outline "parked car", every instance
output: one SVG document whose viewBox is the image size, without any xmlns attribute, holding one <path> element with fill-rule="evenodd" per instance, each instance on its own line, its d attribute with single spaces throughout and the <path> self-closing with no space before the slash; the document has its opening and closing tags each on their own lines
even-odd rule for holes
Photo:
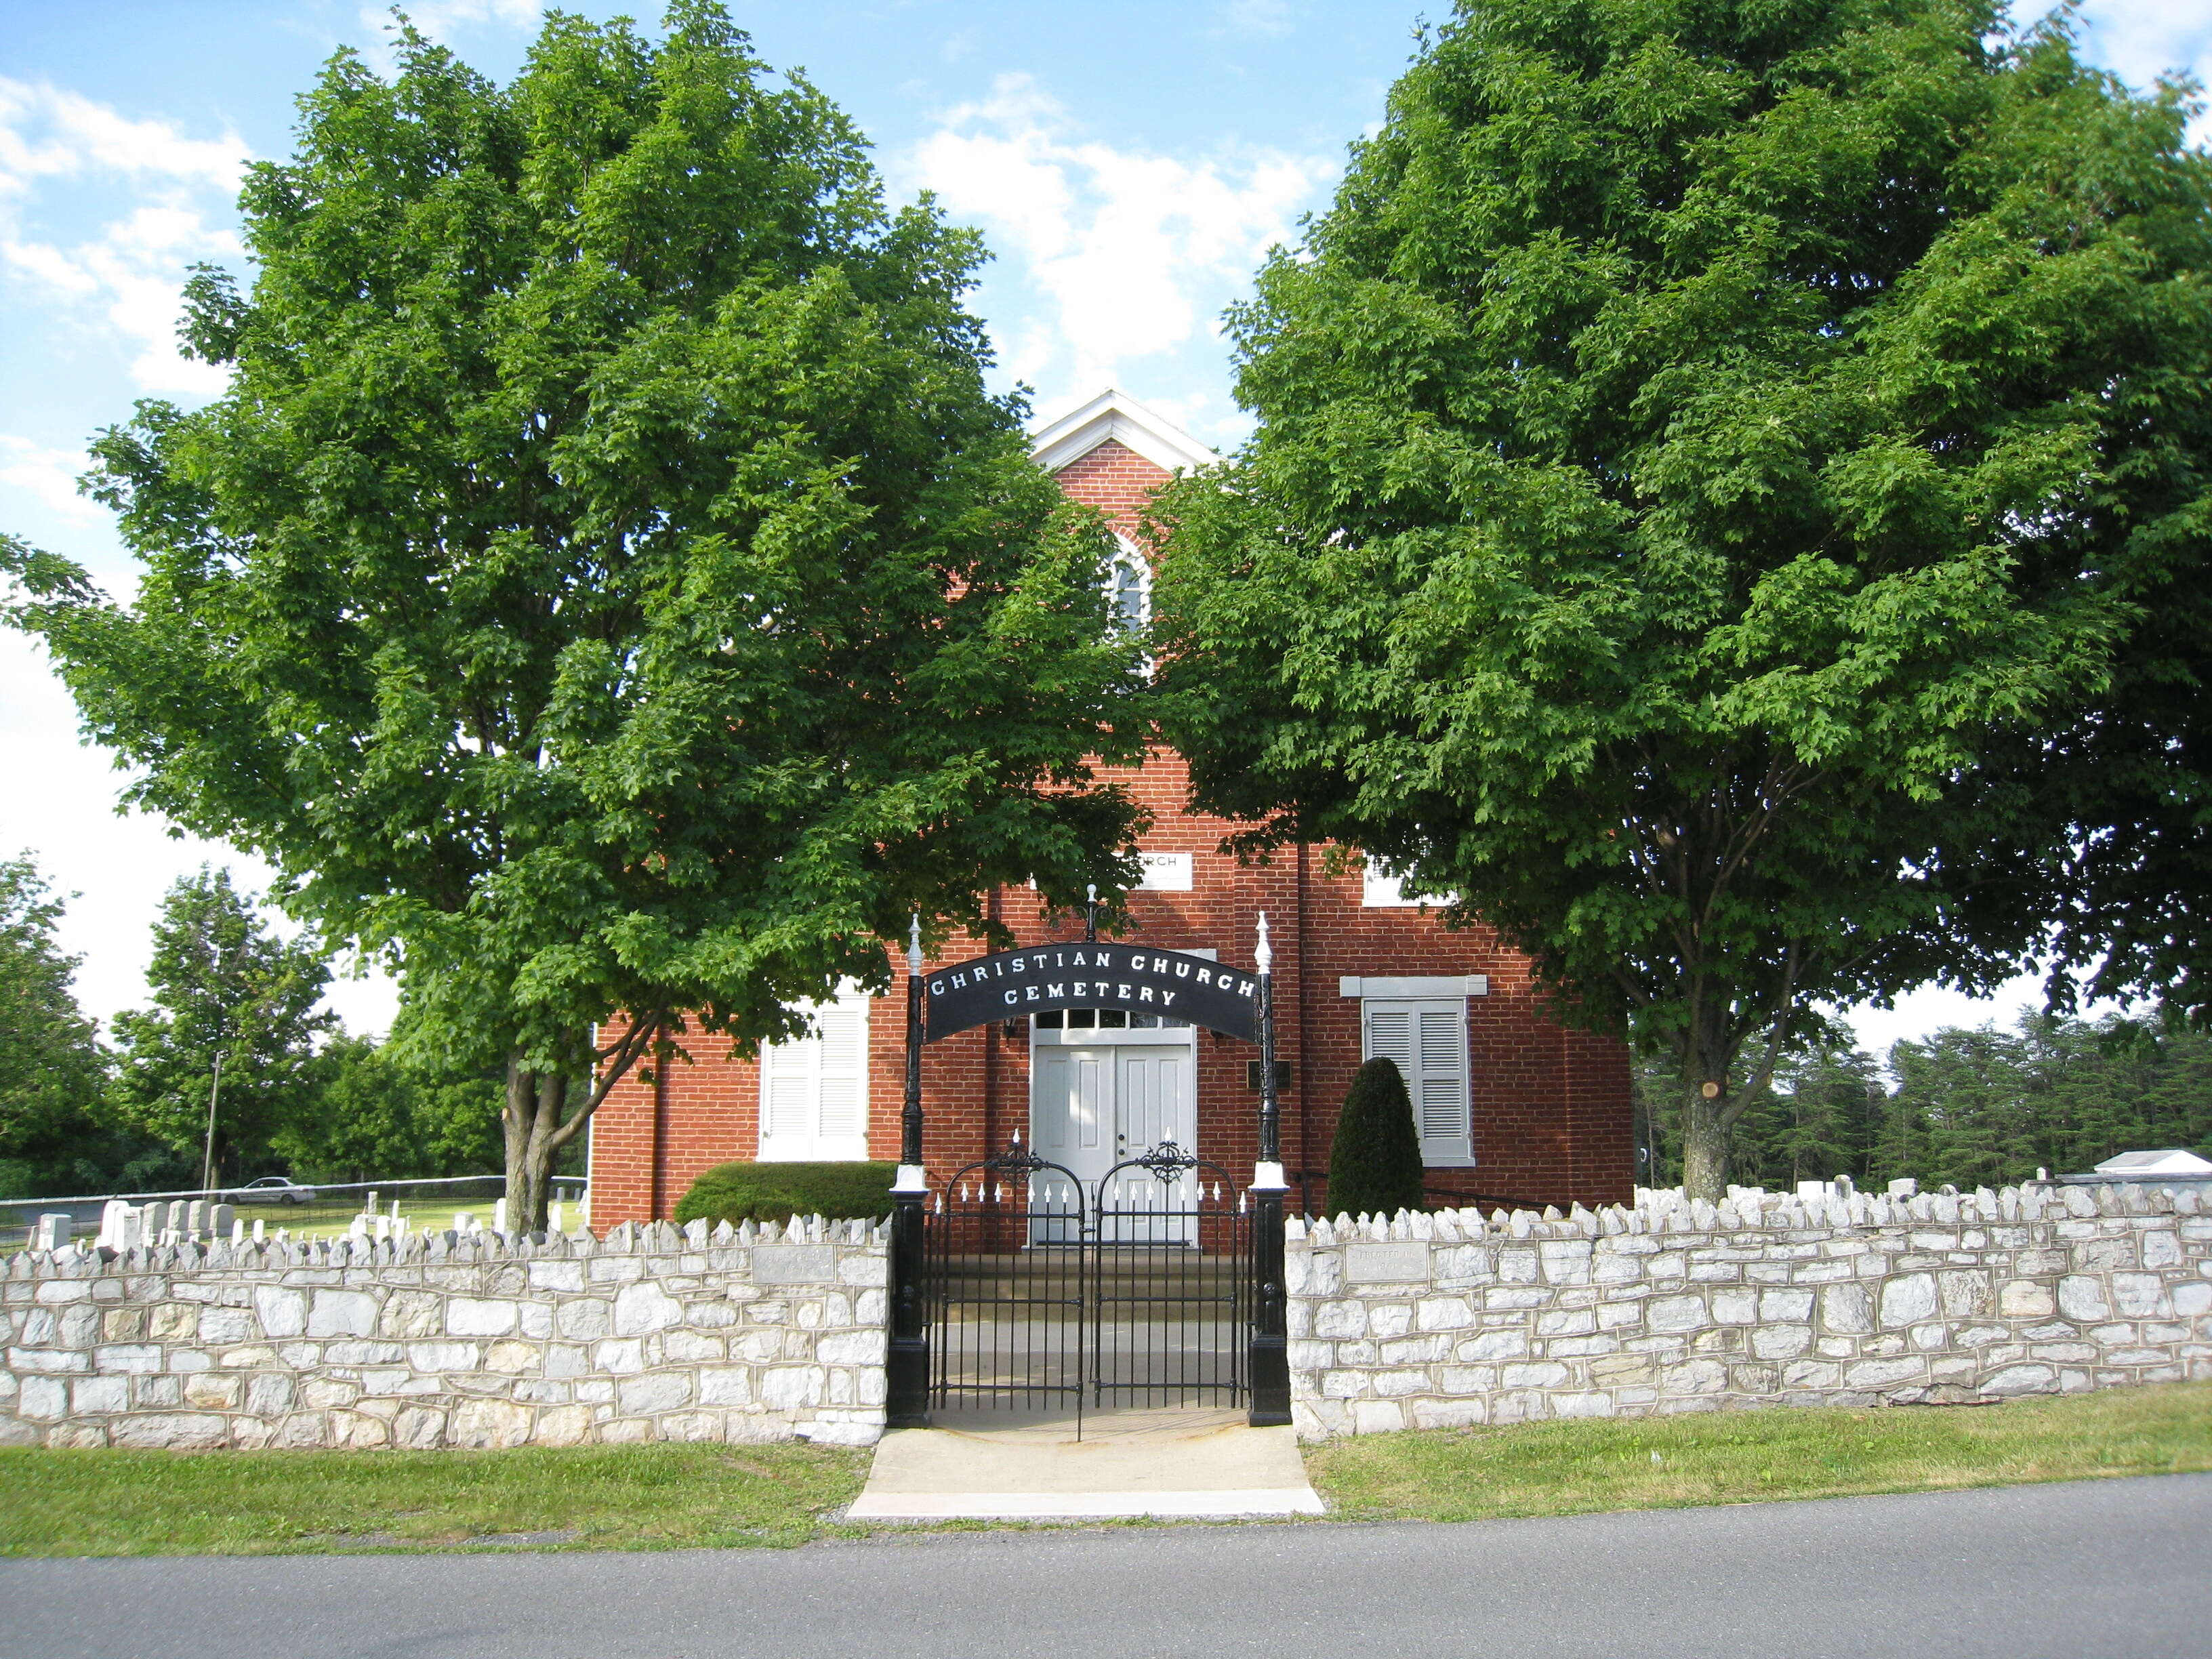
<svg viewBox="0 0 2212 1659">
<path fill-rule="evenodd" d="M 269 1204 L 304 1205 L 315 1201 L 318 1197 L 317 1188 L 293 1182 L 288 1176 L 272 1175 L 257 1180 L 229 1194 L 230 1201 L 235 1204 Z"/>
</svg>

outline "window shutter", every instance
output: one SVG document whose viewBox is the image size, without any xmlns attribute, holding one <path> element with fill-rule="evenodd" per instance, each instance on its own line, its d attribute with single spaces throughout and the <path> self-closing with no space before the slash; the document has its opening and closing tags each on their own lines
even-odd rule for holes
<svg viewBox="0 0 2212 1659">
<path fill-rule="evenodd" d="M 1425 1163 L 1464 1164 L 1473 1158 L 1465 1001 L 1362 999 L 1364 1057 L 1391 1059 L 1404 1077 L 1413 1103 Z"/>
<path fill-rule="evenodd" d="M 1420 1073 L 1419 1090 L 1414 1098 L 1425 1156 L 1467 1157 L 1470 1154 L 1469 1101 L 1464 1004 L 1419 1007 L 1416 1012 Z"/>
<path fill-rule="evenodd" d="M 809 1007 L 814 1030 L 809 1036 L 763 1047 L 760 1065 L 761 1096 L 758 1158 L 764 1161 L 858 1160 L 866 1157 L 868 997 L 848 985 L 835 1002 Z"/>
<path fill-rule="evenodd" d="M 865 1139 L 866 1125 L 866 1073 L 867 1026 L 866 1002 L 841 1001 L 817 1015 L 820 1106 L 817 1134 L 826 1143 Z"/>
</svg>

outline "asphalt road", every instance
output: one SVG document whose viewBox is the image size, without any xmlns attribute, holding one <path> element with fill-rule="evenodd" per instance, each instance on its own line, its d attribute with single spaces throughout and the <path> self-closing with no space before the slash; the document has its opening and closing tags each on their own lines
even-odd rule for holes
<svg viewBox="0 0 2212 1659">
<path fill-rule="evenodd" d="M 1423 1659 L 1423 1656 L 1680 1659 L 2148 1659 L 2212 1656 L 2212 1474 L 1959 1492 L 1457 1525 L 1271 1524 L 939 1534 L 774 1552 L 0 1561 L 0 1653 L 7 1659 L 676 1659 L 735 1654 L 785 1659 L 1053 1655 L 1053 1659 L 1123 1659 L 1285 1651 L 1328 1659 Z"/>
</svg>

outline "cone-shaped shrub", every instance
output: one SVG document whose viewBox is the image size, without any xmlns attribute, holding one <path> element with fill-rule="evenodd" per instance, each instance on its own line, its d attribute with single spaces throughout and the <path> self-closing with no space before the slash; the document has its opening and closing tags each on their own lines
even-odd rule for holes
<svg viewBox="0 0 2212 1659">
<path fill-rule="evenodd" d="M 1392 1060 L 1378 1057 L 1366 1061 L 1356 1073 L 1338 1121 L 1328 1166 L 1326 1208 L 1330 1212 L 1395 1214 L 1398 1210 L 1423 1208 L 1423 1166 L 1412 1103 L 1402 1075 Z"/>
</svg>

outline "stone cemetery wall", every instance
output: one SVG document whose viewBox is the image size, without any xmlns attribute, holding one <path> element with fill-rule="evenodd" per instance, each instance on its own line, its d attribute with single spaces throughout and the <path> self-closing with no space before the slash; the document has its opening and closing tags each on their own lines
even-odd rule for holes
<svg viewBox="0 0 2212 1659">
<path fill-rule="evenodd" d="M 1637 1207 L 1482 1217 L 1474 1211 L 1291 1224 L 1287 1271 L 1294 1414 L 1304 1438 L 1425 1427 L 1802 1404 L 1960 1403 L 2148 1382 L 2212 1378 L 2212 1203 L 2194 1192 L 2072 1186 L 1892 1198 L 1828 1190 L 1801 1199 L 1747 1192 L 1717 1208 L 1666 1192 L 1641 1194 Z"/>
<path fill-rule="evenodd" d="M 624 1225 L 599 1242 L 585 1232 L 529 1240 L 439 1233 L 322 1244 L 215 1243 L 17 1253 L 0 1275 L 0 1445 L 171 1447 L 497 1447 L 667 1440 L 787 1440 L 870 1444 L 882 1427 L 887 1239 L 873 1224 L 816 1219 L 781 1226 Z"/>
</svg>

